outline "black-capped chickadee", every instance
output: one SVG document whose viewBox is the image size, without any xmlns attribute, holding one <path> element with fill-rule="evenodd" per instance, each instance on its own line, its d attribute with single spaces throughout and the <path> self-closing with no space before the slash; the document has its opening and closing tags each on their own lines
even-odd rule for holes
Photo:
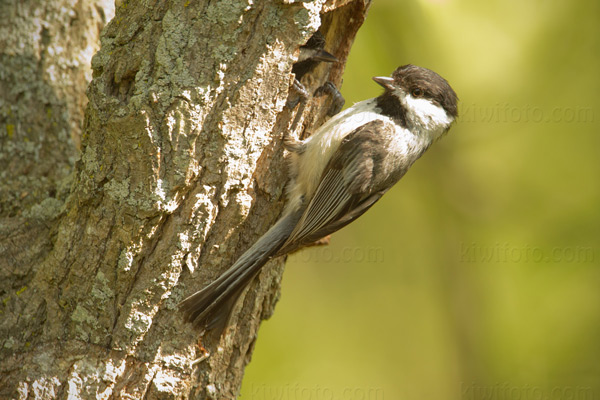
<svg viewBox="0 0 600 400">
<path fill-rule="evenodd" d="M 299 54 L 297 60 L 292 67 L 292 71 L 295 75 L 296 80 L 300 80 L 304 75 L 310 72 L 321 62 L 338 62 L 339 60 L 332 54 L 324 50 L 325 45 L 326 43 L 325 38 L 321 32 L 317 31 L 313 35 L 304 45 L 299 48 Z"/>
<path fill-rule="evenodd" d="M 292 71 L 295 77 L 293 84 L 293 88 L 290 92 L 286 105 L 290 109 L 295 108 L 298 103 L 305 104 L 310 97 L 309 93 L 305 86 L 301 83 L 301 79 L 306 75 L 310 73 L 322 62 L 329 63 L 335 63 L 340 61 L 334 55 L 324 50 L 326 43 L 325 38 L 321 32 L 317 31 L 311 37 L 304 45 L 299 48 L 299 52 L 297 60 L 292 67 Z M 330 81 L 316 90 L 333 95 L 333 103 L 329 115 L 333 115 L 340 111 L 344 104 L 344 100 L 340 93 Z M 292 126 L 294 129 L 304 108 L 301 107 Z"/>
<path fill-rule="evenodd" d="M 360 102 L 331 118 L 310 137 L 303 141 L 288 141 L 286 146 L 291 152 L 291 180 L 288 187 L 288 202 L 281 218 L 223 274 L 203 289 L 184 300 L 180 305 L 186 319 L 202 330 L 224 327 L 238 297 L 269 259 L 283 255 L 316 241 L 336 231 L 359 217 L 376 202 L 398 181 L 433 142 L 447 132 L 457 116 L 457 96 L 446 80 L 431 70 L 413 65 L 404 65 L 395 70 L 391 77 L 373 77 L 374 81 L 384 87 L 384 92 L 378 97 Z"/>
</svg>

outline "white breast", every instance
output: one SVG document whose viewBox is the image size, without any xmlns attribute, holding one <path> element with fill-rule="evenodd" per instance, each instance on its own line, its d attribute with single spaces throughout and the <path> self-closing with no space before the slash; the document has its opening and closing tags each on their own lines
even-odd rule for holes
<svg viewBox="0 0 600 400">
<path fill-rule="evenodd" d="M 312 136 L 305 140 L 306 150 L 301 156 L 293 155 L 294 168 L 297 172 L 296 180 L 292 182 L 289 188 L 288 210 L 296 209 L 301 203 L 303 195 L 310 198 L 316 189 L 326 165 L 339 146 L 344 137 L 362 125 L 375 120 L 382 120 L 389 123 L 393 123 L 392 119 L 376 112 L 376 99 L 370 99 L 358 103 L 333 117 L 320 127 Z M 408 131 L 398 127 L 399 135 L 409 135 Z"/>
</svg>

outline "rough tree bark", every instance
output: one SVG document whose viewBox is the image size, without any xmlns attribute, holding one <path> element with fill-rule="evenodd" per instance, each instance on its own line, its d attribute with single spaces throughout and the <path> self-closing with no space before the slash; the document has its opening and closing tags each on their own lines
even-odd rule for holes
<svg viewBox="0 0 600 400">
<path fill-rule="evenodd" d="M 236 398 L 245 366 L 249 362 L 260 321 L 271 314 L 278 295 L 283 260 L 273 260 L 243 296 L 222 339 L 200 342 L 197 332 L 184 323 L 176 308 L 178 301 L 209 283 L 275 221 L 285 201 L 286 171 L 281 138 L 296 114 L 284 107 L 292 79 L 290 72 L 297 50 L 318 28 L 327 38 L 327 49 L 341 60 L 340 64 L 322 65 L 303 81 L 313 91 L 329 79 L 339 87 L 347 53 L 368 9 L 368 0 L 294 1 L 222 1 L 160 0 L 119 2 L 115 16 L 101 34 L 101 48 L 92 59 L 93 77 L 87 92 L 84 129 L 80 129 L 86 78 L 79 68 L 94 46 L 105 15 L 101 1 L 55 0 L 40 10 L 35 2 L 2 3 L 0 87 L 0 168 L 0 344 L 0 398 Z M 296 134 L 311 132 L 324 120 L 327 96 L 312 99 L 304 111 Z M 16 21 L 21 24 L 13 44 L 6 34 Z M 210 351 L 210 357 L 194 363 L 205 354 L 202 346 Z"/>
</svg>

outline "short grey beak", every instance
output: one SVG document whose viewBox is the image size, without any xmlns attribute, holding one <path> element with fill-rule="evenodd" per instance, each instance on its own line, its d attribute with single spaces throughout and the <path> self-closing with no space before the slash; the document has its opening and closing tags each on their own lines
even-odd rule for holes
<svg viewBox="0 0 600 400">
<path fill-rule="evenodd" d="M 318 61 L 327 62 L 339 62 L 339 61 L 335 56 L 328 52 L 324 50 L 317 50 L 313 56 L 313 59 Z"/>
<path fill-rule="evenodd" d="M 392 78 L 388 77 L 373 77 L 372 79 L 377 83 L 383 87 L 387 89 L 393 89 L 393 85 L 394 81 Z"/>
</svg>

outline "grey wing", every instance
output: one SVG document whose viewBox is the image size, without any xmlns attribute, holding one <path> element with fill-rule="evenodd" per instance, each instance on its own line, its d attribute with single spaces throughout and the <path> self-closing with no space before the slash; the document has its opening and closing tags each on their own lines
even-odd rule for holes
<svg viewBox="0 0 600 400">
<path fill-rule="evenodd" d="M 306 209 L 291 234 L 278 253 L 279 255 L 287 253 L 305 245 L 315 242 L 323 237 L 340 229 L 360 216 L 372 206 L 387 191 L 388 187 L 378 188 L 374 183 L 380 181 L 377 177 L 381 160 L 386 154 L 385 138 L 387 130 L 394 129 L 392 125 L 382 120 L 375 120 L 361 126 L 346 136 L 324 170 L 320 183 L 317 188 Z"/>
</svg>

